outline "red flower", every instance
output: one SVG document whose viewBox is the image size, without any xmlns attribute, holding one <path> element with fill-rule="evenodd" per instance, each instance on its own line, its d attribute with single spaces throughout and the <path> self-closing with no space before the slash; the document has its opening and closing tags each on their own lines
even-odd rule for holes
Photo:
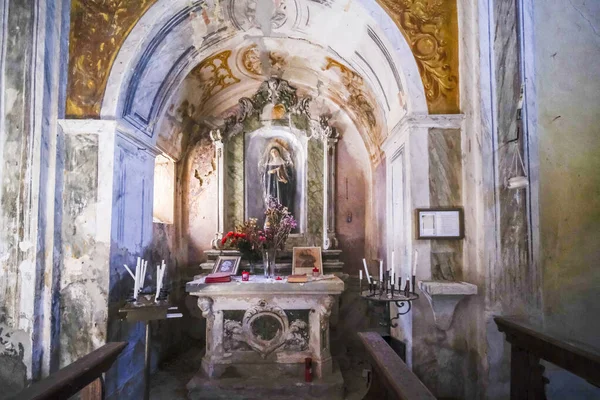
<svg viewBox="0 0 600 400">
<path fill-rule="evenodd" d="M 225 245 L 226 241 L 227 241 L 227 237 L 223 237 L 221 241 L 221 244 L 224 245 Z"/>
<path fill-rule="evenodd" d="M 231 231 L 227 233 L 226 237 L 232 237 L 234 234 L 235 233 Z"/>
</svg>

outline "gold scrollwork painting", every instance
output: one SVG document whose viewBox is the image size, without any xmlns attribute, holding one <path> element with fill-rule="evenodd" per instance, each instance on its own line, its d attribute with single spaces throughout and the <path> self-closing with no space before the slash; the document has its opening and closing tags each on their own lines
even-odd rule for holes
<svg viewBox="0 0 600 400">
<path fill-rule="evenodd" d="M 225 89 L 240 82 L 240 79 L 234 76 L 228 62 L 232 52 L 231 50 L 226 50 L 221 52 L 214 54 L 203 60 L 190 72 L 191 76 L 195 76 L 199 80 L 202 90 L 202 94 L 200 104 L 206 103 L 208 99 Z"/>
<path fill-rule="evenodd" d="M 99 118 L 101 106 L 110 70 L 118 52 L 126 37 L 141 17 L 157 0 L 72 0 L 71 9 L 71 22 L 69 52 L 69 72 L 67 88 L 66 115 L 70 118 Z"/>
<path fill-rule="evenodd" d="M 393 19 L 410 45 L 418 66 L 424 86 L 429 112 L 434 114 L 453 113 L 459 113 L 458 62 L 458 35 L 457 6 L 455 0 L 377 0 Z"/>
</svg>

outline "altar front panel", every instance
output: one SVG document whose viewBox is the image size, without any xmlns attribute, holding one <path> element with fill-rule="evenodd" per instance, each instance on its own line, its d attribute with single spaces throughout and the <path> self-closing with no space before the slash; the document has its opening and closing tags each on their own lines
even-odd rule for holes
<svg viewBox="0 0 600 400">
<path fill-rule="evenodd" d="M 242 376 L 260 375 L 266 366 L 285 376 L 303 376 L 305 358 L 312 358 L 314 374 L 319 378 L 333 373 L 329 339 L 329 319 L 333 305 L 345 286 L 339 278 L 302 284 L 273 281 L 253 276 L 253 282 L 242 282 L 236 278 L 234 282 L 223 284 L 203 284 L 203 278 L 188 283 L 187 290 L 191 295 L 198 297 L 198 305 L 207 321 L 207 335 L 206 352 L 203 362 L 203 369 L 208 377 L 218 378 L 226 374 L 235 374 Z"/>
</svg>

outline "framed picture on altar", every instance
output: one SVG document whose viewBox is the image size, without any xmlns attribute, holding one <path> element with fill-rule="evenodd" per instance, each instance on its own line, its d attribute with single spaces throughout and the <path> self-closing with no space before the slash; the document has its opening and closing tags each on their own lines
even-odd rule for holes
<svg viewBox="0 0 600 400">
<path fill-rule="evenodd" d="M 308 276 L 312 275 L 314 267 L 318 269 L 320 276 L 323 272 L 321 247 L 293 247 L 292 272 L 293 275 L 307 274 Z"/>
<path fill-rule="evenodd" d="M 212 273 L 228 273 L 232 275 L 236 275 L 237 274 L 241 259 L 241 256 L 219 256 L 216 261 L 213 267 Z"/>
</svg>

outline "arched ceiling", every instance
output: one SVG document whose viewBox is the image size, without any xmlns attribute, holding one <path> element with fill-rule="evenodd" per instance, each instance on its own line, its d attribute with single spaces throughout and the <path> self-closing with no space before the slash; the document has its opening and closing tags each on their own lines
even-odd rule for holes
<svg viewBox="0 0 600 400">
<path fill-rule="evenodd" d="M 420 85 L 426 96 L 426 105 L 431 113 L 458 113 L 456 4 L 454 0 L 378 0 L 392 18 L 391 20 L 373 0 L 212 0 L 204 2 L 188 0 L 72 0 L 69 75 L 67 93 L 67 118 L 99 118 L 107 96 L 115 96 L 109 77 L 120 69 L 131 68 L 128 91 L 137 91 L 122 107 L 148 125 L 152 125 L 158 116 L 151 113 L 157 102 L 166 106 L 167 98 L 160 100 L 159 92 L 170 99 L 184 78 L 198 88 L 198 103 L 214 114 L 227 107 L 227 102 L 253 90 L 269 75 L 278 75 L 309 91 L 313 97 L 318 97 L 322 87 L 326 88 L 328 98 L 339 104 L 360 124 L 367 127 L 390 125 L 405 113 L 407 103 L 417 109 L 419 100 L 412 89 L 414 76 L 396 69 L 407 62 L 388 20 L 396 23 L 409 45 L 421 78 Z M 152 49 L 142 53 L 132 66 L 120 61 L 124 54 L 137 48 Z M 127 36 L 134 30 L 147 33 L 136 42 Z M 153 103 L 135 103 L 141 92 Z"/>
</svg>

